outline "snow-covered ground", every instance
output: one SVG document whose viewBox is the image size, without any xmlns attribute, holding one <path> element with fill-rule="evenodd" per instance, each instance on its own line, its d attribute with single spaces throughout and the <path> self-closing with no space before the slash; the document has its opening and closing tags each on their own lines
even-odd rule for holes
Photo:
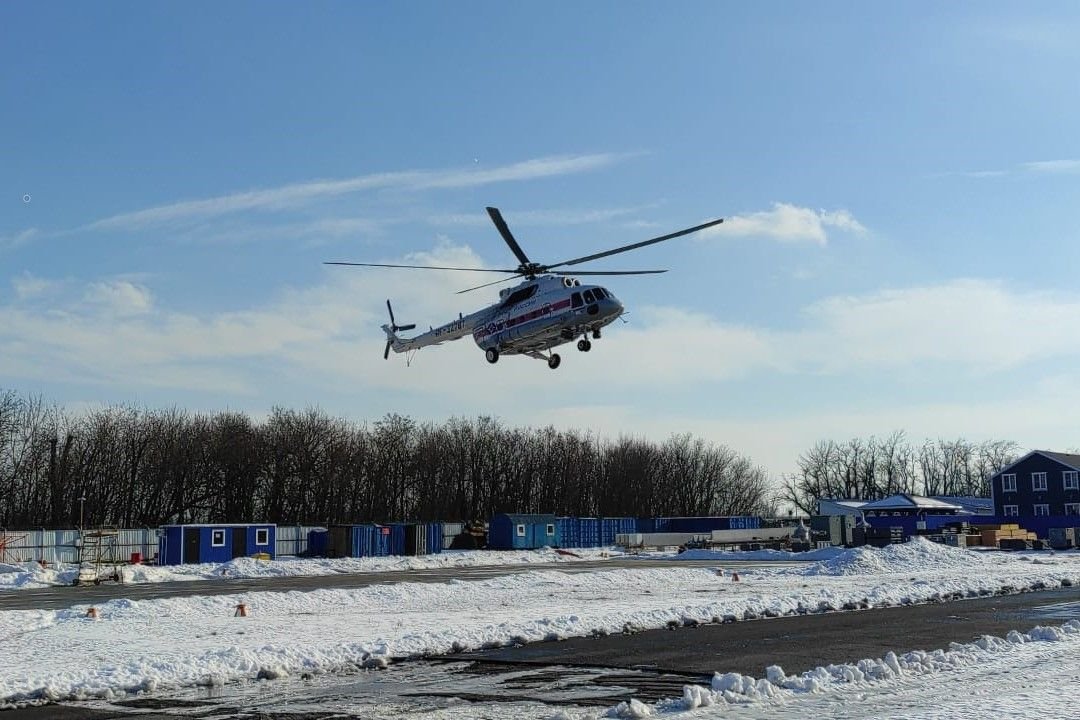
<svg viewBox="0 0 1080 720">
<path fill-rule="evenodd" d="M 126 565 L 121 568 L 126 583 L 149 583 L 194 580 L 231 579 L 281 576 L 309 576 L 464 567 L 564 563 L 585 560 L 595 560 L 623 555 L 613 548 L 574 550 L 564 554 L 547 547 L 541 550 L 519 551 L 449 551 L 429 556 L 321 559 L 285 558 L 269 561 L 241 558 L 224 563 L 212 563 L 171 566 Z M 61 585 L 71 585 L 78 573 L 76 565 L 55 564 L 44 567 L 35 562 L 13 564 L 0 563 L 0 590 L 29 589 Z"/>
<path fill-rule="evenodd" d="M 97 619 L 87 618 L 86 606 L 56 611 L 0 611 L 0 642 L 7 659 L 0 667 L 0 699 L 9 703 L 38 699 L 114 697 L 120 694 L 196 685 L 214 685 L 246 678 L 313 674 L 381 664 L 401 658 L 565 637 L 686 624 L 909 603 L 1080 583 L 1080 553 L 1029 555 L 969 552 L 919 540 L 881 550 L 865 548 L 830 553 L 821 561 L 800 567 L 776 567 L 743 572 L 739 583 L 711 568 L 609 569 L 602 572 L 564 573 L 554 567 L 482 580 L 427 584 L 403 583 L 352 589 L 162 599 L 139 602 L 118 600 L 97 606 Z M 740 692 L 749 680 L 729 678 L 713 689 L 687 692 L 704 703 L 714 691 L 740 689 L 739 695 L 764 708 L 778 699 Z M 805 689 L 781 687 L 802 682 L 775 674 L 772 685 L 791 695 L 806 694 Z M 886 678 L 887 662 L 875 664 L 876 682 L 902 682 L 906 676 Z M 1075 633 L 1069 631 L 1055 644 L 1075 646 Z M 940 674 L 957 664 L 946 659 L 931 672 Z M 235 606 L 245 603 L 249 617 L 234 617 Z M 836 684 L 823 675 L 818 682 L 830 690 Z M 994 643 L 979 652 L 1001 652 Z M 681 707 L 677 703 L 659 707 L 669 711 Z"/>
</svg>

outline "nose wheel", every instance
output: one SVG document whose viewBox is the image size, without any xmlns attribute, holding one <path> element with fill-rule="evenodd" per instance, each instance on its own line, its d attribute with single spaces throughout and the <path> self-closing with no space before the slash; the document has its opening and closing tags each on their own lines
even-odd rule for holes
<svg viewBox="0 0 1080 720">
<path fill-rule="evenodd" d="M 485 352 L 485 357 L 488 362 L 492 364 L 496 363 L 499 358 L 499 350 L 495 347 L 490 347 Z"/>
</svg>

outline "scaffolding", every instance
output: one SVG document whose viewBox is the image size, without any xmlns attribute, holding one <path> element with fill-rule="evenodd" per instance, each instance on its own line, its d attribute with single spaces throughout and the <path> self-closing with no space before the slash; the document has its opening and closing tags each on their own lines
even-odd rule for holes
<svg viewBox="0 0 1080 720">
<path fill-rule="evenodd" d="M 105 580 L 123 582 L 122 562 L 117 553 L 119 530 L 114 528 L 102 528 L 97 530 L 80 531 L 78 551 L 78 573 L 74 581 L 75 585 L 91 583 L 96 585 Z"/>
<path fill-rule="evenodd" d="M 15 545 L 26 538 L 26 534 L 18 535 L 12 535 L 4 532 L 0 532 L 0 562 L 7 563 L 11 562 L 20 563 L 26 561 L 19 557 L 12 557 L 9 559 L 9 551 L 14 552 L 11 546 Z"/>
</svg>

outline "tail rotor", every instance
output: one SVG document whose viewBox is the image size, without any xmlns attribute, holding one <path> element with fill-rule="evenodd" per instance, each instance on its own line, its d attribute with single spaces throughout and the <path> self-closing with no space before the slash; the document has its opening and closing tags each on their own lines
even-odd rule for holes
<svg viewBox="0 0 1080 720">
<path fill-rule="evenodd" d="M 389 353 L 393 343 L 396 340 L 395 333 L 399 331 L 404 331 L 413 329 L 417 326 L 414 324 L 397 325 L 395 319 L 391 304 L 389 299 L 387 299 L 387 307 L 390 319 L 390 324 L 383 327 L 387 330 L 388 337 L 384 351 L 384 359 L 388 359 Z"/>
</svg>

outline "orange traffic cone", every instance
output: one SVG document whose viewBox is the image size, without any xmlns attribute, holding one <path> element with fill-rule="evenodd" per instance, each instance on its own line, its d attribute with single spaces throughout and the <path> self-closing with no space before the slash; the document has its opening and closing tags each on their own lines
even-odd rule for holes
<svg viewBox="0 0 1080 720">
<path fill-rule="evenodd" d="M 741 580 L 737 571 L 733 571 L 732 576 L 732 581 L 734 582 L 738 582 Z"/>
<path fill-rule="evenodd" d="M 92 619 L 98 619 L 98 612 L 95 607 L 90 607 L 86 612 L 85 617 Z"/>
<path fill-rule="evenodd" d="M 234 617 L 247 617 L 247 607 L 245 603 L 241 603 L 235 606 Z"/>
</svg>

